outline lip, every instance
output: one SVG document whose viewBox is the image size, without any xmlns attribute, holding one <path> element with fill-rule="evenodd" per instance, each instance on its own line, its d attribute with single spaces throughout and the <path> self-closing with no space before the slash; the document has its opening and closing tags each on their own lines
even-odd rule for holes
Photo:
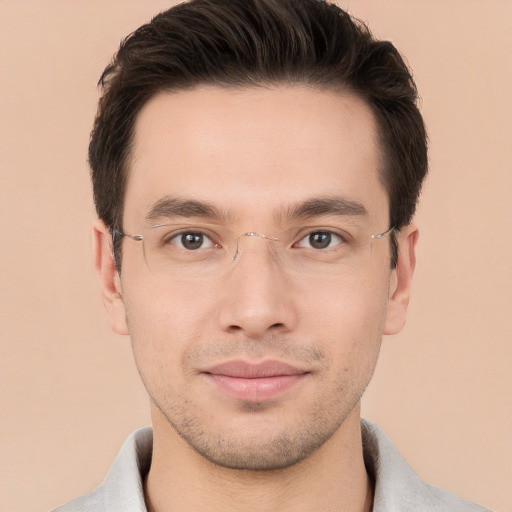
<svg viewBox="0 0 512 512">
<path fill-rule="evenodd" d="M 202 373 L 221 391 L 234 398 L 246 401 L 261 402 L 275 398 L 296 385 L 306 377 L 309 372 L 279 361 L 266 361 L 256 364 L 240 361 L 231 361 L 217 365 Z"/>
</svg>

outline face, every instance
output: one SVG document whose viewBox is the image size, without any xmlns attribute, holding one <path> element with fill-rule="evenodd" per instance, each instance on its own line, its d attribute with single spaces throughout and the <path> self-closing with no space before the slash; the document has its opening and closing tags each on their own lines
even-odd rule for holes
<svg viewBox="0 0 512 512">
<path fill-rule="evenodd" d="M 121 277 L 113 271 L 105 229 L 97 224 L 97 264 L 114 330 L 131 336 L 136 363 L 157 415 L 167 427 L 208 460 L 230 468 L 265 469 L 289 466 L 303 459 L 337 436 L 342 424 L 353 414 L 374 370 L 383 333 L 396 332 L 403 323 L 413 265 L 413 228 L 400 235 L 399 270 L 391 270 L 388 237 L 370 242 L 370 235 L 388 230 L 388 199 L 379 175 L 381 161 L 374 118 L 364 102 L 353 96 L 302 88 L 248 89 L 236 91 L 203 87 L 190 91 L 160 94 L 148 102 L 137 119 L 125 201 L 124 232 L 145 235 L 144 243 L 124 238 Z M 150 228 L 165 223 L 173 228 Z M 239 236 L 255 232 L 266 236 Z"/>
</svg>

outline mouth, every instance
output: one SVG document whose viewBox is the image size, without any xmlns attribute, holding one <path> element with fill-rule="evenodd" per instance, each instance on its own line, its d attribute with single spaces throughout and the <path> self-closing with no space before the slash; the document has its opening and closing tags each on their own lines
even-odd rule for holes
<svg viewBox="0 0 512 512">
<path fill-rule="evenodd" d="M 310 372 L 279 361 L 266 361 L 256 364 L 249 363 L 241 361 L 231 361 L 217 365 L 202 372 L 217 389 L 231 397 L 244 401 L 261 402 L 276 398 L 301 382 Z"/>
</svg>

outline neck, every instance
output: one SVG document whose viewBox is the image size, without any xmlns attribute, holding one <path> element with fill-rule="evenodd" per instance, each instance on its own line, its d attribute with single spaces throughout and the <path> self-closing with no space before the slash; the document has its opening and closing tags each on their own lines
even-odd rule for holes
<svg viewBox="0 0 512 512">
<path fill-rule="evenodd" d="M 372 510 L 373 490 L 364 465 L 359 417 L 359 406 L 357 406 L 334 435 L 311 455 L 295 465 L 281 469 L 266 471 L 235 470 L 218 466 L 206 460 L 188 445 L 172 428 L 158 410 L 152 409 L 154 436 L 152 464 L 144 485 L 145 498 L 149 512 L 185 512 L 201 510 L 212 512 L 221 511 L 278 512 L 322 510 L 331 511 L 368 512 Z"/>
</svg>

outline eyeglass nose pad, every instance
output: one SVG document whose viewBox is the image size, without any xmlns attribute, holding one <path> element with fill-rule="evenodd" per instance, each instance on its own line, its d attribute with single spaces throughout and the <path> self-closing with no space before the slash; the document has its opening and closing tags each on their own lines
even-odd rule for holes
<svg viewBox="0 0 512 512">
<path fill-rule="evenodd" d="M 239 245 L 241 238 L 246 237 L 259 237 L 268 240 L 273 241 L 277 241 L 281 240 L 277 237 L 273 237 L 255 232 L 247 232 L 242 234 L 237 238 L 236 245 L 236 251 L 231 261 L 235 261 L 239 258 L 238 257 L 241 252 L 239 246 Z"/>
</svg>

